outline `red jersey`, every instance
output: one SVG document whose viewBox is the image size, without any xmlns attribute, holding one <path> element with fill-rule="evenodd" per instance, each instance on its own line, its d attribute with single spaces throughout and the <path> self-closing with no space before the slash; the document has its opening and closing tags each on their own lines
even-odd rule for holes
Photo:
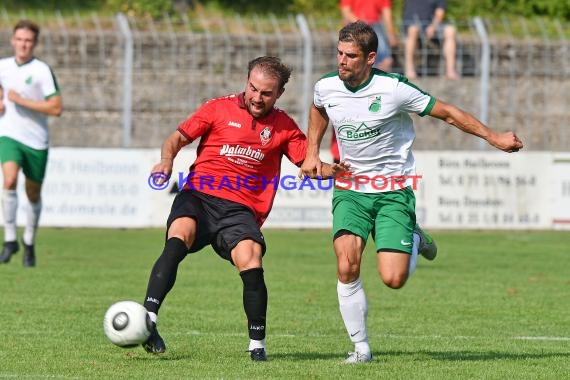
<svg viewBox="0 0 570 380">
<path fill-rule="evenodd" d="M 336 134 L 334 130 L 333 129 L 330 147 L 330 152 L 332 156 L 334 162 L 340 162 L 340 155 Z"/>
<path fill-rule="evenodd" d="M 354 15 L 359 19 L 369 24 L 373 24 L 381 21 L 382 12 L 384 8 L 391 8 L 392 6 L 391 0 L 340 0 L 340 8 L 349 7 Z"/>
<path fill-rule="evenodd" d="M 197 158 L 190 168 L 185 187 L 245 205 L 253 211 L 259 226 L 265 221 L 271 209 L 280 180 L 281 159 L 285 155 L 293 164 L 300 166 L 305 157 L 306 147 L 306 138 L 295 122 L 284 111 L 274 108 L 264 118 L 255 119 L 246 109 L 243 93 L 215 99 L 208 101 L 178 127 L 178 131 L 191 141 L 201 137 L 197 150 Z"/>
</svg>

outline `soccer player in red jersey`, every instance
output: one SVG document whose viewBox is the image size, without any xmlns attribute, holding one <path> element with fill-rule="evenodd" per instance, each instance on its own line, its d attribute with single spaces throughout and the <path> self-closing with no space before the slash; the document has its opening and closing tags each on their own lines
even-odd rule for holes
<svg viewBox="0 0 570 380">
<path fill-rule="evenodd" d="M 244 93 L 222 97 L 208 101 L 186 120 L 163 142 L 160 162 L 153 167 L 152 173 L 162 173 L 156 177 L 159 182 L 171 175 L 174 159 L 181 148 L 200 138 L 196 157 L 182 191 L 175 198 L 167 223 L 167 231 L 164 249 L 152 268 L 144 304 L 153 323 L 151 335 L 143 347 L 152 354 L 165 352 L 165 345 L 156 328 L 157 314 L 167 294 L 174 285 L 179 263 L 188 255 L 210 244 L 217 254 L 234 265 L 239 272 L 243 283 L 243 302 L 248 324 L 250 342 L 248 350 L 253 361 L 267 360 L 265 346 L 266 314 L 268 297 L 263 273 L 262 260 L 266 247 L 260 228 L 270 212 L 279 182 L 281 160 L 284 155 L 295 165 L 300 166 L 305 158 L 306 137 L 291 117 L 274 106 L 290 76 L 291 70 L 276 57 L 260 57 L 249 62 L 246 86 Z M 322 164 L 323 176 L 331 176 L 345 168 L 338 165 Z"/>
</svg>

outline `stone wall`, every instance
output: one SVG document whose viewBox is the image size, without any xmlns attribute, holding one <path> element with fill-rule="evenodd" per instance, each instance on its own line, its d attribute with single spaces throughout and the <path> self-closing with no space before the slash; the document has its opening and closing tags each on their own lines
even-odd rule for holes
<svg viewBox="0 0 570 380">
<path fill-rule="evenodd" d="M 278 55 L 293 68 L 293 76 L 277 105 L 290 113 L 302 126 L 304 80 L 310 80 L 311 86 L 321 75 L 335 69 L 336 32 L 313 33 L 313 71 L 310 78 L 303 77 L 303 42 L 299 33 L 261 34 L 218 34 L 178 32 L 134 32 L 134 47 L 132 147 L 156 147 L 190 114 L 205 100 L 230 93 L 242 91 L 245 83 L 247 62 L 254 57 L 265 54 Z M 123 145 L 122 119 L 124 78 L 123 71 L 125 43 L 117 31 L 93 32 L 68 30 L 65 34 L 47 31 L 42 35 L 37 54 L 52 66 L 62 88 L 65 110 L 61 118 L 51 120 L 52 146 L 119 147 Z M 570 90 L 570 66 L 567 58 L 568 42 L 546 43 L 541 42 L 492 40 L 492 74 L 489 84 L 489 125 L 500 130 L 516 130 L 526 143 L 529 150 L 567 151 L 570 147 L 566 131 L 570 124 L 569 98 Z M 450 81 L 441 76 L 442 61 L 438 50 L 422 51 L 429 55 L 427 75 L 420 77 L 415 84 L 442 100 L 454 103 L 479 117 L 480 113 L 480 44 L 476 39 L 463 37 L 459 40 L 458 67 L 463 77 L 457 81 Z M 417 139 L 414 148 L 436 150 L 486 149 L 479 139 L 466 135 L 438 120 L 417 117 Z M 403 62 L 401 45 L 395 52 L 397 63 Z M 2 46 L 2 55 L 10 55 L 9 46 Z M 2 39 L 7 40 L 10 33 L 3 32 Z M 394 71 L 402 71 L 398 63 Z"/>
</svg>

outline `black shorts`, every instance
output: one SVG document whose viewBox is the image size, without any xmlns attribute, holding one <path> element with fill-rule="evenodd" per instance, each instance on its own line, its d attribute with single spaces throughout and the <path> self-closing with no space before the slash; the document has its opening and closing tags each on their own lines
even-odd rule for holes
<svg viewBox="0 0 570 380">
<path fill-rule="evenodd" d="M 262 253 L 265 254 L 266 248 L 265 242 L 252 210 L 244 205 L 200 192 L 195 190 L 184 190 L 179 192 L 174 200 L 167 222 L 167 232 L 174 220 L 181 217 L 190 217 L 196 220 L 196 234 L 193 244 L 189 249 L 189 253 L 196 252 L 210 244 L 219 256 L 233 263 L 231 256 L 231 251 L 240 241 L 250 239 L 262 245 Z"/>
</svg>

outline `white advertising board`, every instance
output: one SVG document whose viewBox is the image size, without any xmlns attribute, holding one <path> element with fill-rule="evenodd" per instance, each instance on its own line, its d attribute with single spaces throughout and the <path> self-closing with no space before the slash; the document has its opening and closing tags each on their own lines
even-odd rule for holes
<svg viewBox="0 0 570 380">
<path fill-rule="evenodd" d="M 417 199 L 417 213 L 419 222 L 429 228 L 498 228 L 519 229 L 548 228 L 552 227 L 551 202 L 551 183 L 552 159 L 550 154 L 540 153 L 508 154 L 497 152 L 478 153 L 472 152 L 422 152 L 416 154 L 417 172 L 423 178 L 418 182 Z"/>
<path fill-rule="evenodd" d="M 570 229 L 570 154 L 522 152 L 514 154 L 495 152 L 422 152 L 415 153 L 419 178 L 416 192 L 418 221 L 427 228 L 446 229 Z M 133 227 L 164 227 L 179 181 L 185 179 L 190 165 L 195 158 L 195 149 L 184 149 L 177 158 L 170 182 L 161 189 L 154 188 L 148 180 L 152 166 L 161 157 L 158 149 L 114 149 L 52 148 L 42 195 L 44 208 L 40 222 L 42 226 L 126 228 Z M 332 181 L 309 182 L 297 180 L 298 169 L 284 158 L 279 187 L 272 212 L 264 227 L 305 228 L 330 228 L 332 221 L 331 209 Z M 20 174 L 18 190 L 19 200 L 18 224 L 23 226 L 27 204 L 24 191 L 24 178 Z M 323 152 L 322 159 L 329 159 L 328 154 Z"/>
<path fill-rule="evenodd" d="M 52 148 L 50 152 L 48 167 L 42 193 L 43 208 L 40 223 L 44 226 L 135 227 L 148 226 L 150 195 L 145 186 L 151 164 L 150 155 L 143 150 Z M 25 198 L 23 191 L 19 191 L 19 220 L 24 216 Z M 20 175 L 19 187 L 23 186 L 23 179 Z"/>
<path fill-rule="evenodd" d="M 552 156 L 552 164 L 551 187 L 552 191 L 551 195 L 552 203 L 552 217 L 553 227 L 557 229 L 570 229 L 570 153 L 559 153 Z"/>
</svg>

